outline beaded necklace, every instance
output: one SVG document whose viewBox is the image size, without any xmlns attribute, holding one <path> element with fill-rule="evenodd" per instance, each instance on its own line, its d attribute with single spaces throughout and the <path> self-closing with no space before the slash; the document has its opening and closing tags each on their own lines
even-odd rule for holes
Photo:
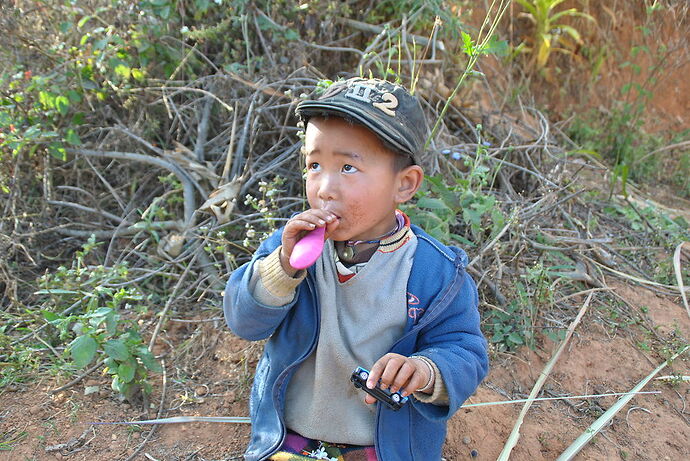
<svg viewBox="0 0 690 461">
<path fill-rule="evenodd" d="M 373 240 L 348 240 L 344 241 L 344 247 L 342 251 L 342 255 L 344 259 L 351 261 L 355 258 L 357 251 L 356 246 L 363 244 L 378 244 L 384 239 L 396 233 L 403 228 L 405 223 L 403 215 L 399 213 L 396 213 L 396 225 L 391 231 Z"/>
</svg>

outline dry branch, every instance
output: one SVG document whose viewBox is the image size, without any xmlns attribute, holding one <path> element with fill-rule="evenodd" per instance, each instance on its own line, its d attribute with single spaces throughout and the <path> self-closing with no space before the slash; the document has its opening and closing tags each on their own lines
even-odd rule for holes
<svg viewBox="0 0 690 461">
<path fill-rule="evenodd" d="M 530 393 L 529 400 L 524 406 L 509 437 L 509 438 L 498 459 L 500 461 L 507 461 L 513 448 L 514 448 L 518 441 L 520 433 L 519 431 L 525 416 L 531 405 L 532 401 L 536 398 L 544 384 L 555 364 L 568 343 L 575 329 L 586 312 L 594 293 L 590 293 L 578 314 L 569 327 L 567 331 L 566 336 L 551 359 L 549 361 L 540 375 Z"/>
</svg>

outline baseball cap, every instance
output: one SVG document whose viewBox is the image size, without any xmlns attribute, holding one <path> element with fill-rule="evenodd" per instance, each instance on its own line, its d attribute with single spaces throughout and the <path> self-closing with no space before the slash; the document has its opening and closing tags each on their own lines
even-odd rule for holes
<svg viewBox="0 0 690 461">
<path fill-rule="evenodd" d="M 386 144 L 401 154 L 410 156 L 415 164 L 419 164 L 426 137 L 427 127 L 423 111 L 419 101 L 402 86 L 379 79 L 368 79 L 355 77 L 333 83 L 316 99 L 301 101 L 296 108 L 296 115 L 306 124 L 311 117 L 330 114 L 350 119 L 370 129 Z"/>
</svg>

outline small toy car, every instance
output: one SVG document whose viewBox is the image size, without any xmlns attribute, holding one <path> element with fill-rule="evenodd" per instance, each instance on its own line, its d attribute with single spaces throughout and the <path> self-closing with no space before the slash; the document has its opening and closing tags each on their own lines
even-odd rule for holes
<svg viewBox="0 0 690 461">
<path fill-rule="evenodd" d="M 355 387 L 363 390 L 387 406 L 394 411 L 398 410 L 408 401 L 408 397 L 404 397 L 398 392 L 392 393 L 387 389 L 382 389 L 377 385 L 374 389 L 369 389 L 366 384 L 370 372 L 362 367 L 357 367 L 353 372 L 350 379 L 353 383 Z"/>
</svg>

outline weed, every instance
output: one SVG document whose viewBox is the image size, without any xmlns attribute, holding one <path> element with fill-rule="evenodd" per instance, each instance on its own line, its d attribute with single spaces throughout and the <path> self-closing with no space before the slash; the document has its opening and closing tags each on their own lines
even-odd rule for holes
<svg viewBox="0 0 690 461">
<path fill-rule="evenodd" d="M 564 19 L 570 17 L 579 17 L 594 22 L 594 18 L 587 14 L 572 8 L 560 11 L 555 11 L 556 7 L 566 0 L 516 0 L 526 11 L 522 14 L 533 24 L 534 30 L 532 37 L 527 38 L 527 44 L 521 46 L 523 50 L 532 54 L 531 66 L 539 71 L 545 67 L 552 52 L 559 52 L 573 55 L 576 46 L 582 43 L 581 34 L 577 29 L 570 25 L 560 22 Z"/>
<path fill-rule="evenodd" d="M 85 368 L 98 359 L 104 360 L 106 372 L 112 376 L 112 389 L 132 400 L 141 392 L 149 394 L 152 388 L 147 381 L 148 371 L 161 372 L 161 367 L 145 345 L 139 332 L 137 322 L 129 318 L 127 311 L 137 311 L 145 308 L 134 306 L 145 301 L 145 296 L 134 286 L 115 288 L 127 281 L 128 271 L 126 265 L 119 265 L 109 268 L 102 266 L 86 266 L 85 259 L 97 244 L 93 235 L 78 253 L 71 268 L 61 267 L 55 272 L 44 275 L 39 282 L 42 289 L 35 294 L 48 296 L 41 312 L 46 321 L 53 326 L 57 336 L 51 339 L 56 343 L 69 341 L 66 351 L 71 359 L 71 363 L 77 368 Z M 60 312 L 60 307 L 65 306 L 83 306 L 79 313 Z"/>
<path fill-rule="evenodd" d="M 684 152 L 680 154 L 677 168 L 673 174 L 673 181 L 680 195 L 684 197 L 690 197 L 690 152 Z"/>
<path fill-rule="evenodd" d="M 277 228 L 276 221 L 279 211 L 279 200 L 281 192 L 285 192 L 280 188 L 285 184 L 285 179 L 279 176 L 275 176 L 271 182 L 260 181 L 259 185 L 260 199 L 249 194 L 245 198 L 244 204 L 249 206 L 261 215 L 261 219 L 253 222 L 247 222 L 245 226 L 246 231 L 243 246 L 256 248 L 260 242 L 267 238 Z"/>
<path fill-rule="evenodd" d="M 30 345 L 20 343 L 12 345 L 12 341 L 10 337 L 0 332 L 0 350 L 8 352 L 7 355 L 0 364 L 0 388 L 8 386 L 14 383 L 22 382 L 28 379 L 30 375 L 38 370 L 41 364 L 41 360 L 40 355 L 36 353 L 36 349 Z"/>
<path fill-rule="evenodd" d="M 497 346 L 499 351 L 513 351 L 524 345 L 534 347 L 534 338 L 532 325 L 529 318 L 525 316 L 519 301 L 513 301 L 503 309 L 492 309 L 485 319 L 486 325 L 490 327 L 489 341 Z M 524 291 L 524 286 L 521 285 L 516 288 Z"/>
<path fill-rule="evenodd" d="M 0 451 L 11 451 L 14 449 L 15 445 L 21 442 L 28 437 L 28 433 L 25 431 L 17 432 L 17 430 L 9 430 L 11 431 L 0 433 Z"/>
<path fill-rule="evenodd" d="M 486 165 L 486 145 L 479 143 L 474 156 L 465 155 L 447 148 L 443 153 L 460 162 L 470 170 L 465 174 L 461 174 L 458 169 L 458 175 L 450 179 L 445 179 L 441 176 L 428 176 L 416 196 L 416 203 L 401 207 L 414 222 L 421 226 L 431 235 L 443 242 L 456 242 L 466 246 L 475 247 L 494 236 L 504 227 L 506 219 L 495 196 L 484 191 L 490 183 L 496 171 Z"/>
<path fill-rule="evenodd" d="M 675 248 L 679 243 L 690 239 L 690 231 L 687 223 L 683 217 L 679 216 L 673 219 L 652 204 L 641 207 L 628 201 L 622 202 L 616 201 L 612 201 L 602 210 L 611 217 L 623 218 L 627 227 L 636 232 L 642 232 L 647 233 L 653 244 L 671 249 Z"/>
<path fill-rule="evenodd" d="M 652 177 L 674 183 L 682 190 L 687 190 L 687 172 L 690 171 L 686 154 L 681 154 L 678 160 L 673 160 L 675 174 L 666 175 L 667 167 L 661 168 L 662 163 L 666 165 L 670 160 L 658 154 L 668 149 L 659 147 L 667 143 L 684 145 L 680 140 L 687 140 L 687 131 L 671 136 L 663 136 L 646 132 L 645 125 L 649 118 L 648 107 L 665 69 L 670 66 L 674 54 L 685 46 L 674 47 L 654 40 L 652 34 L 652 24 L 660 17 L 663 6 L 659 1 L 646 8 L 645 22 L 635 28 L 641 35 L 637 43 L 630 48 L 628 59 L 619 66 L 622 71 L 627 71 L 629 75 L 628 81 L 619 88 L 619 100 L 615 101 L 605 112 L 591 112 L 581 117 L 576 117 L 570 128 L 570 136 L 586 149 L 600 153 L 612 166 L 609 197 L 613 193 L 615 186 L 620 183 L 623 194 L 627 196 L 627 183 L 629 179 L 649 182 Z"/>
</svg>

